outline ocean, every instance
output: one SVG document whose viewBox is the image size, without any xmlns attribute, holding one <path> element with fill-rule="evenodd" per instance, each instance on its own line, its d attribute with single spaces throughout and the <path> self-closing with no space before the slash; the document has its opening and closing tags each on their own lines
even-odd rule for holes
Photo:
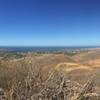
<svg viewBox="0 0 100 100">
<path fill-rule="evenodd" d="M 45 52 L 49 51 L 47 52 L 52 51 L 50 52 L 55 51 L 64 51 L 69 50 L 82 49 L 87 49 L 96 48 L 100 48 L 100 46 L 65 46 L 61 47 L 63 46 L 55 47 L 57 46 L 53 47 L 55 46 L 42 47 L 38 46 L 38 47 L 33 46 L 35 47 L 27 47 L 29 46 L 23 47 L 11 47 L 5 46 L 1 46 L 0 49 L 3 50 L 9 51 L 20 52 Z"/>
</svg>

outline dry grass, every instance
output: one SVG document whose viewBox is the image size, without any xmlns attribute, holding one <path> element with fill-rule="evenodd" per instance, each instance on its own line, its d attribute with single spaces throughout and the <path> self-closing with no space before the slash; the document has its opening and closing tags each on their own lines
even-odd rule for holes
<svg viewBox="0 0 100 100">
<path fill-rule="evenodd" d="M 94 71 L 90 71 L 85 68 L 78 67 L 80 66 L 80 64 L 70 63 L 64 63 L 65 61 L 67 62 L 68 61 L 72 62 L 70 58 L 64 59 L 67 58 L 62 56 L 64 55 L 41 55 L 43 56 L 35 57 L 27 57 L 24 59 L 16 61 L 5 60 L 1 60 L 0 63 L 0 100 L 100 100 L 100 96 L 99 93 L 96 88 L 97 88 L 95 80 L 98 80 L 99 76 L 98 68 L 97 71 L 95 68 L 96 76 L 92 78 L 90 78 L 91 74 Z M 69 69 L 71 68 L 75 70 L 65 71 L 65 69 Z M 98 88 L 99 86 L 99 81 L 98 83 Z M 58 66 L 59 67 L 54 67 L 54 66 Z M 76 68 L 77 66 L 78 68 L 78 69 Z M 62 65 L 63 63 L 63 67 Z M 86 77 L 85 75 L 86 73 Z M 98 79 L 97 77 L 98 75 Z"/>
</svg>

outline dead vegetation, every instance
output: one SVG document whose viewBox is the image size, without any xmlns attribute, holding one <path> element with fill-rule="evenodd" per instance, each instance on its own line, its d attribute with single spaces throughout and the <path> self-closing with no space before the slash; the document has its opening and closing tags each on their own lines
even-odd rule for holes
<svg viewBox="0 0 100 100">
<path fill-rule="evenodd" d="M 66 74 L 63 70 L 59 69 L 59 70 L 55 68 L 53 70 L 52 68 L 48 70 L 45 66 L 42 66 L 46 64 L 42 64 L 38 62 L 41 60 L 41 59 L 37 62 L 35 62 L 33 58 L 32 60 L 31 57 L 18 61 L 8 61 L 10 60 L 4 61 L 2 60 L 0 63 L 0 100 L 100 100 L 100 95 L 98 91 L 97 93 L 95 81 L 95 76 L 89 77 L 88 76 L 88 80 L 83 84 L 80 84 L 76 79 L 76 81 L 71 79 L 69 75 L 68 77 L 69 72 L 67 73 L 66 71 Z M 50 61 L 48 60 L 47 60 L 48 62 Z M 68 65 L 67 68 L 69 68 Z M 72 66 L 71 64 L 70 66 Z"/>
</svg>

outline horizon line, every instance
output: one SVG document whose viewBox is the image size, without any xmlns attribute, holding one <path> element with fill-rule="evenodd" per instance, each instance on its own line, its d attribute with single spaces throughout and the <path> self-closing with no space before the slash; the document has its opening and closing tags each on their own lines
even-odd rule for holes
<svg viewBox="0 0 100 100">
<path fill-rule="evenodd" d="M 0 47 L 100 47 L 100 45 L 0 45 Z"/>
</svg>

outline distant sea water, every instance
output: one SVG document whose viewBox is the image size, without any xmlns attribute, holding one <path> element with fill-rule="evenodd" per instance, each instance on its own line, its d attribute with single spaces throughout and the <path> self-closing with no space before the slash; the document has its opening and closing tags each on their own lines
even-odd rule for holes
<svg viewBox="0 0 100 100">
<path fill-rule="evenodd" d="M 100 46 L 66 46 L 60 47 L 62 46 L 56 47 L 57 46 L 53 47 L 55 46 L 51 47 L 50 46 L 46 47 L 26 47 L 28 46 L 24 47 L 12 47 L 0 46 L 0 50 L 3 50 L 17 52 L 47 52 L 52 51 L 50 52 L 57 51 L 65 51 L 69 50 L 82 49 L 87 49 L 96 48 L 100 48 Z"/>
</svg>

